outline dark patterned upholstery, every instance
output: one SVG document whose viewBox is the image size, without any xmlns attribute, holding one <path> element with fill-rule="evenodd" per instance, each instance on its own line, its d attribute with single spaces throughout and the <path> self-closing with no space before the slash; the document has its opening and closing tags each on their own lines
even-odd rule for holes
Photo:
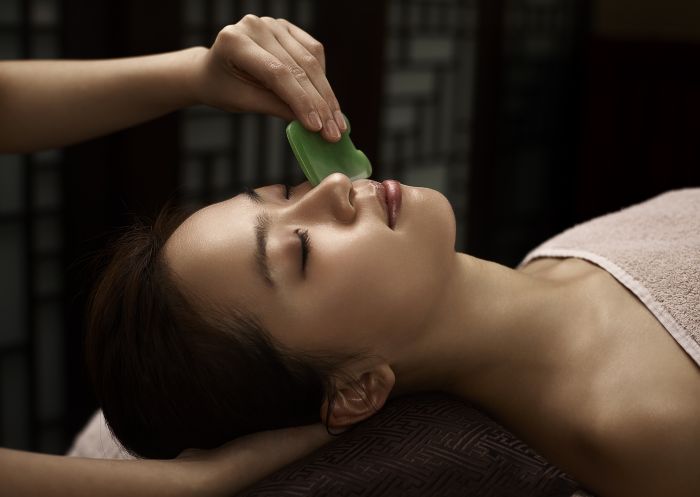
<svg viewBox="0 0 700 497">
<path fill-rule="evenodd" d="M 504 428 L 474 408 L 455 398 L 439 395 L 422 395 L 397 399 L 389 403 L 376 415 L 308 457 L 277 472 L 240 494 L 246 497 L 350 496 L 355 497 L 383 496 L 422 497 L 474 496 L 483 497 L 529 497 L 542 496 L 570 497 L 579 487 L 574 480 L 549 463 Z"/>
</svg>

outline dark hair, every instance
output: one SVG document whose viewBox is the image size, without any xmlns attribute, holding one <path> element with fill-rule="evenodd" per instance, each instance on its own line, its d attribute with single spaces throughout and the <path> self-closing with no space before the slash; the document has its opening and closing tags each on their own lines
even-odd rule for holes
<svg viewBox="0 0 700 497">
<path fill-rule="evenodd" d="M 162 247 L 185 215 L 160 215 L 153 227 L 140 224 L 126 232 L 113 246 L 111 259 L 94 291 L 89 305 L 86 350 L 88 371 L 97 397 L 112 432 L 131 454 L 151 458 L 173 458 L 186 448 L 213 448 L 239 436 L 258 431 L 319 422 L 322 401 L 328 396 L 330 404 L 334 396 L 333 373 L 339 361 L 301 356 L 282 350 L 253 316 L 241 310 L 227 309 L 204 309 L 181 291 L 164 261 Z"/>
</svg>

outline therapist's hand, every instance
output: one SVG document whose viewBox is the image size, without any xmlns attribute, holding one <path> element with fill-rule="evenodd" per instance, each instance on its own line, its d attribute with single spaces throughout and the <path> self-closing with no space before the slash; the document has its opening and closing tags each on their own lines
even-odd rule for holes
<svg viewBox="0 0 700 497">
<path fill-rule="evenodd" d="M 325 75 L 325 58 L 323 46 L 306 32 L 286 20 L 246 15 L 240 21 L 221 30 L 211 48 L 202 53 L 198 61 L 194 89 L 195 97 L 199 102 L 228 111 L 243 111 L 270 114 L 289 120 L 297 119 L 310 131 L 319 131 L 326 140 L 337 141 L 346 127 L 338 101 Z"/>
</svg>

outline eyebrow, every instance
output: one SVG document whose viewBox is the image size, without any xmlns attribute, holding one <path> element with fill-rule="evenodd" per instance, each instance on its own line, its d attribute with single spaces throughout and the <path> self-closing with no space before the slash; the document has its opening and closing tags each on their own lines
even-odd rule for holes
<svg viewBox="0 0 700 497">
<path fill-rule="evenodd" d="M 271 222 L 271 217 L 268 212 L 263 210 L 256 218 L 254 230 L 256 243 L 255 258 L 255 264 L 258 272 L 264 280 L 267 286 L 275 288 L 275 283 L 272 278 L 269 266 L 269 260 L 267 256 L 267 244 L 269 229 Z M 248 199 L 257 204 L 263 204 L 266 202 L 259 193 L 252 189 L 246 187 L 244 191 Z"/>
<path fill-rule="evenodd" d="M 267 242 L 270 223 L 270 217 L 268 213 L 264 212 L 256 217 L 255 231 L 256 245 L 255 259 L 258 270 L 268 286 L 272 287 L 276 286 L 271 277 L 269 266 L 269 260 L 267 256 Z"/>
<path fill-rule="evenodd" d="M 244 187 L 244 192 L 248 199 L 255 203 L 261 204 L 265 204 L 265 199 L 255 190 L 248 187 Z"/>
</svg>

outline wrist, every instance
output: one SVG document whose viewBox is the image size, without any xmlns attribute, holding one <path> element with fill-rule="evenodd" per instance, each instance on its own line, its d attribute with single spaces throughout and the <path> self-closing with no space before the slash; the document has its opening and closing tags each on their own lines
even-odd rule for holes
<svg viewBox="0 0 700 497">
<path fill-rule="evenodd" d="M 176 53 L 178 58 L 178 62 L 176 72 L 173 76 L 182 82 L 181 108 L 202 104 L 200 86 L 201 88 L 202 75 L 205 65 L 205 60 L 208 53 L 209 49 L 203 46 L 197 46 L 184 49 Z"/>
<path fill-rule="evenodd" d="M 179 457 L 171 460 L 148 461 L 155 463 L 160 467 L 161 471 L 159 472 L 163 486 L 167 489 L 169 494 L 174 497 L 218 497 L 224 494 L 217 485 L 217 477 L 211 465 L 196 457 L 192 458 L 183 458 Z"/>
</svg>

